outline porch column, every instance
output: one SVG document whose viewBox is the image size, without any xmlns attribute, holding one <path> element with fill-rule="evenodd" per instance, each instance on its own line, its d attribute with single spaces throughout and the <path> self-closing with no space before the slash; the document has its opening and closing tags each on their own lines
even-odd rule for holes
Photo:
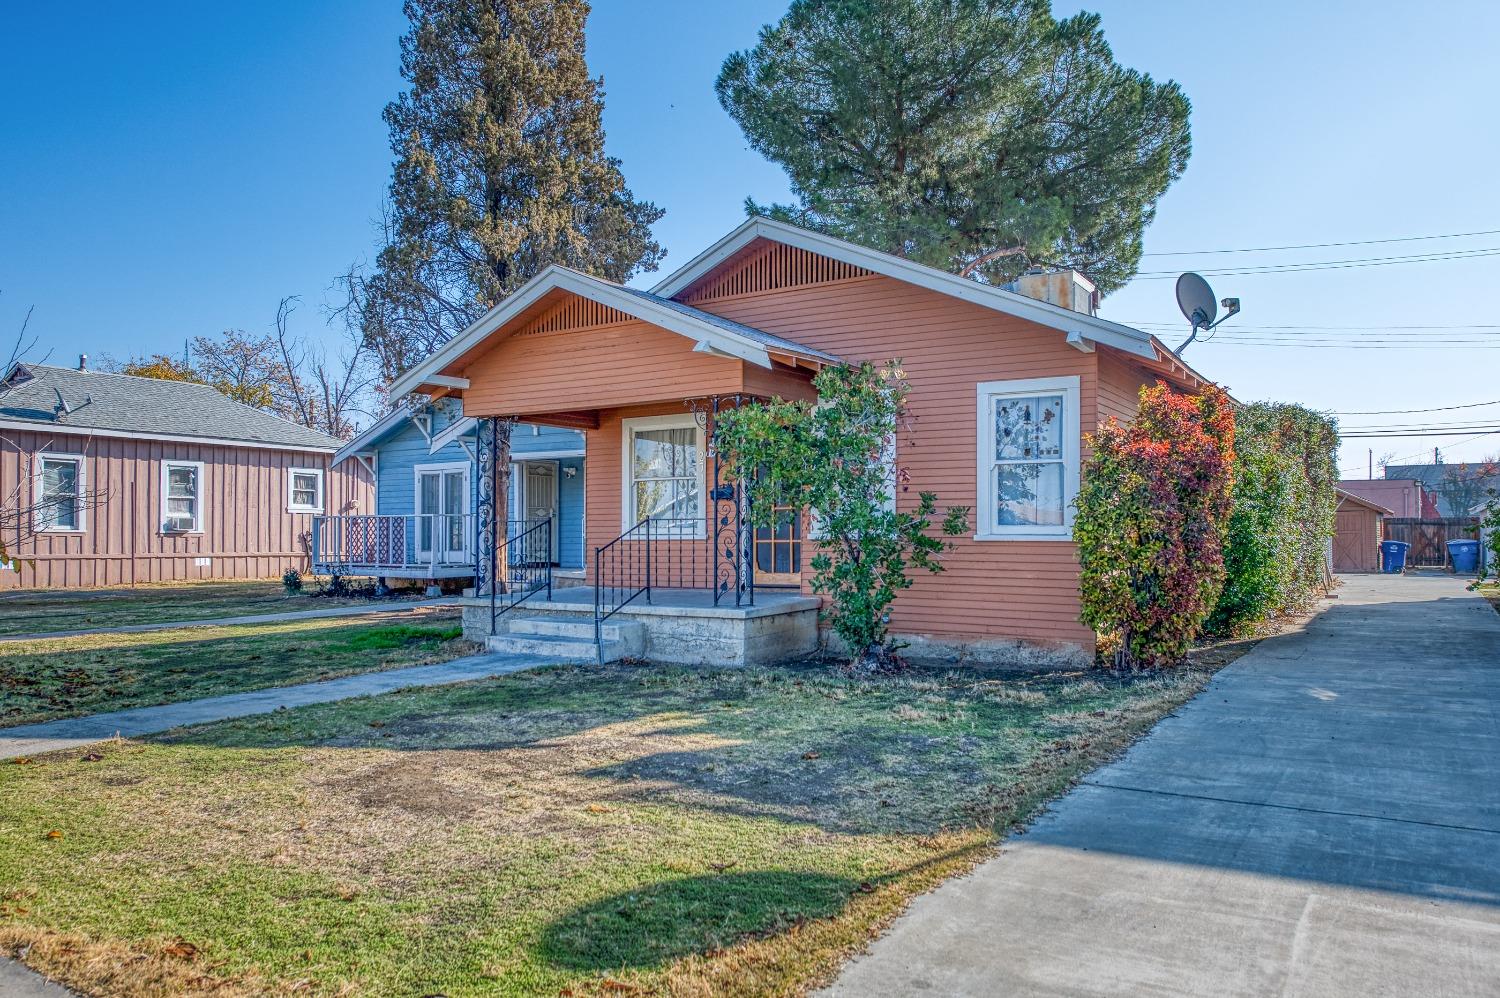
<svg viewBox="0 0 1500 998">
<path fill-rule="evenodd" d="M 506 417 L 492 417 L 479 420 L 476 453 L 477 475 L 475 594 L 481 596 L 489 595 L 498 581 L 500 587 L 494 591 L 503 592 L 506 575 L 504 546 L 507 536 L 508 500 L 510 469 L 510 443 L 514 419 Z"/>
</svg>

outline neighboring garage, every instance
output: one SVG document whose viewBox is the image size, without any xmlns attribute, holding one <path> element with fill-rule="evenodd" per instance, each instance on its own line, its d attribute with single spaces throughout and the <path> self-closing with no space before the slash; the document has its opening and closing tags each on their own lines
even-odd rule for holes
<svg viewBox="0 0 1500 998">
<path fill-rule="evenodd" d="M 1339 499 L 1336 514 L 1335 532 L 1332 544 L 1332 560 L 1334 573 L 1375 572 L 1379 570 L 1379 547 L 1382 535 L 1384 517 L 1392 515 L 1392 511 L 1371 501 L 1341 489 L 1336 489 Z"/>
</svg>

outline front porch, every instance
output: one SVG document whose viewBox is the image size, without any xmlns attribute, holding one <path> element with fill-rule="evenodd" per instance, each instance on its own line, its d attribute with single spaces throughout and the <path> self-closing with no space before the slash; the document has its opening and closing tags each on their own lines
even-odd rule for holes
<svg viewBox="0 0 1500 998">
<path fill-rule="evenodd" d="M 789 590 L 756 592 L 753 604 L 734 605 L 732 600 L 715 604 L 712 589 L 652 589 L 648 601 L 644 592 L 601 619 L 598 608 L 620 599 L 620 592 L 587 585 L 537 593 L 496 616 L 489 595 L 463 600 L 464 636 L 496 649 L 555 655 L 559 662 L 593 662 L 636 657 L 662 663 L 727 667 L 775 664 L 814 653 L 819 647 L 818 618 L 819 599 Z"/>
</svg>

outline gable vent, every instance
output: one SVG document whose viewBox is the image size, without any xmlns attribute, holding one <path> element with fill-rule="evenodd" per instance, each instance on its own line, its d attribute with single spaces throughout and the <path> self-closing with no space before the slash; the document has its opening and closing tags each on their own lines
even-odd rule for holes
<svg viewBox="0 0 1500 998">
<path fill-rule="evenodd" d="M 557 306 L 544 314 L 517 334 L 523 336 L 559 332 L 620 323 L 633 320 L 630 315 L 592 300 L 578 296 L 569 296 Z"/>
<path fill-rule="evenodd" d="M 706 277 L 685 290 L 678 300 L 690 303 L 807 285 L 813 285 L 868 276 L 872 273 L 863 268 L 785 244 L 774 243 L 726 270 Z"/>
</svg>

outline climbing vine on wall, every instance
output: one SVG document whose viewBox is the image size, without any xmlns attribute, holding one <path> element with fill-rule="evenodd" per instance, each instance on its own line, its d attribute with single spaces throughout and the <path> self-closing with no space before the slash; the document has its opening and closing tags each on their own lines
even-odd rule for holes
<svg viewBox="0 0 1500 998">
<path fill-rule="evenodd" d="M 1179 393 L 1160 383 L 1141 389 L 1139 414 L 1128 426 L 1111 419 L 1090 438 L 1092 453 L 1084 469 L 1074 530 L 1081 566 L 1082 620 L 1101 635 L 1101 648 L 1111 649 L 1118 668 L 1164 667 L 1179 664 L 1216 604 L 1224 578 L 1223 542 L 1230 511 L 1236 420 L 1225 392 L 1214 387 L 1197 396 Z"/>
</svg>

